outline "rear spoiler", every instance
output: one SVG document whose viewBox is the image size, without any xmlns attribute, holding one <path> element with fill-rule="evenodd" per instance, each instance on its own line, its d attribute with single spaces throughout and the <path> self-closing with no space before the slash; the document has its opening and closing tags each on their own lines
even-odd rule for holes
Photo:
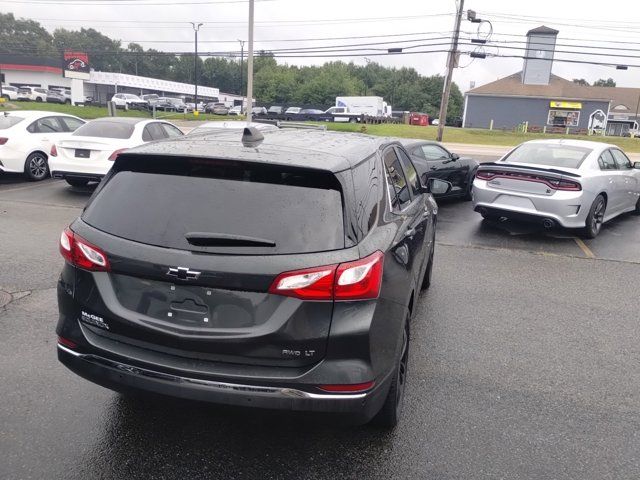
<svg viewBox="0 0 640 480">
<path fill-rule="evenodd" d="M 491 162 L 481 163 L 478 168 L 478 171 L 487 170 L 495 170 L 519 172 L 524 171 L 532 171 L 542 173 L 549 173 L 576 178 L 581 178 L 581 175 L 574 173 L 556 169 L 526 166 L 521 166 L 517 165 Z"/>
</svg>

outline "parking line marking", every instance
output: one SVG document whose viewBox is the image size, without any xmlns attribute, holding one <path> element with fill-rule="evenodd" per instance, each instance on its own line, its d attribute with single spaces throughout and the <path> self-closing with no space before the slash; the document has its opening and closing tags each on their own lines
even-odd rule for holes
<svg viewBox="0 0 640 480">
<path fill-rule="evenodd" d="M 589 258 L 595 259 L 596 257 L 594 254 L 580 238 L 574 237 L 574 239 L 579 248 L 582 250 L 585 255 Z"/>
<path fill-rule="evenodd" d="M 52 182 L 45 182 L 41 183 L 31 184 L 30 185 L 15 187 L 17 188 L 1 188 L 0 190 L 0 194 L 5 193 L 23 190 L 39 188 L 40 187 L 50 185 L 54 185 L 54 183 Z"/>
</svg>

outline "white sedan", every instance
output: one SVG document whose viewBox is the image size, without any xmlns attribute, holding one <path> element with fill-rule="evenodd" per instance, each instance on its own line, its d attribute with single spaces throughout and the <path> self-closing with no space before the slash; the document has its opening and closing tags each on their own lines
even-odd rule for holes
<svg viewBox="0 0 640 480">
<path fill-rule="evenodd" d="M 48 154 L 54 142 L 69 135 L 79 127 L 85 124 L 84 120 L 73 116 L 40 111 L 16 111 L 0 114 L 0 172 L 24 173 L 31 180 L 38 181 L 47 178 L 49 173 Z"/>
<path fill-rule="evenodd" d="M 108 117 L 90 121 L 65 139 L 55 144 L 51 149 L 49 162 L 52 176 L 56 178 L 64 178 L 71 186 L 83 186 L 92 181 L 100 181 L 110 169 L 118 155 L 125 150 L 141 145 L 147 142 L 182 136 L 183 132 L 171 123 L 163 121 L 138 118 Z"/>
</svg>

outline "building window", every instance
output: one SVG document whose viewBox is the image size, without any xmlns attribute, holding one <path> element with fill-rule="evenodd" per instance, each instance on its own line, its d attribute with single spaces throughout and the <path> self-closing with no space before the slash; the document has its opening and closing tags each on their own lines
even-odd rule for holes
<svg viewBox="0 0 640 480">
<path fill-rule="evenodd" d="M 580 113 L 579 111 L 571 110 L 550 110 L 548 117 L 548 125 L 558 126 L 563 127 L 577 127 L 579 123 Z"/>
</svg>

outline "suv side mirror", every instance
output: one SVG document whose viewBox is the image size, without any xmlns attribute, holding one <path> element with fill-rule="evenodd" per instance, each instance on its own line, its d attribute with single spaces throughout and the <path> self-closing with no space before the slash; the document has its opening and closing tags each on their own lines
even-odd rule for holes
<svg viewBox="0 0 640 480">
<path fill-rule="evenodd" d="M 452 188 L 452 184 L 450 182 L 446 181 L 436 178 L 431 178 L 427 180 L 427 184 L 425 188 L 426 192 L 435 195 L 444 195 L 450 192 Z"/>
<path fill-rule="evenodd" d="M 460 157 L 459 155 L 455 153 L 451 153 L 451 160 L 455 161 L 459 159 Z"/>
<path fill-rule="evenodd" d="M 636 162 L 633 164 L 633 168 L 636 169 L 640 169 L 640 162 Z"/>
</svg>

